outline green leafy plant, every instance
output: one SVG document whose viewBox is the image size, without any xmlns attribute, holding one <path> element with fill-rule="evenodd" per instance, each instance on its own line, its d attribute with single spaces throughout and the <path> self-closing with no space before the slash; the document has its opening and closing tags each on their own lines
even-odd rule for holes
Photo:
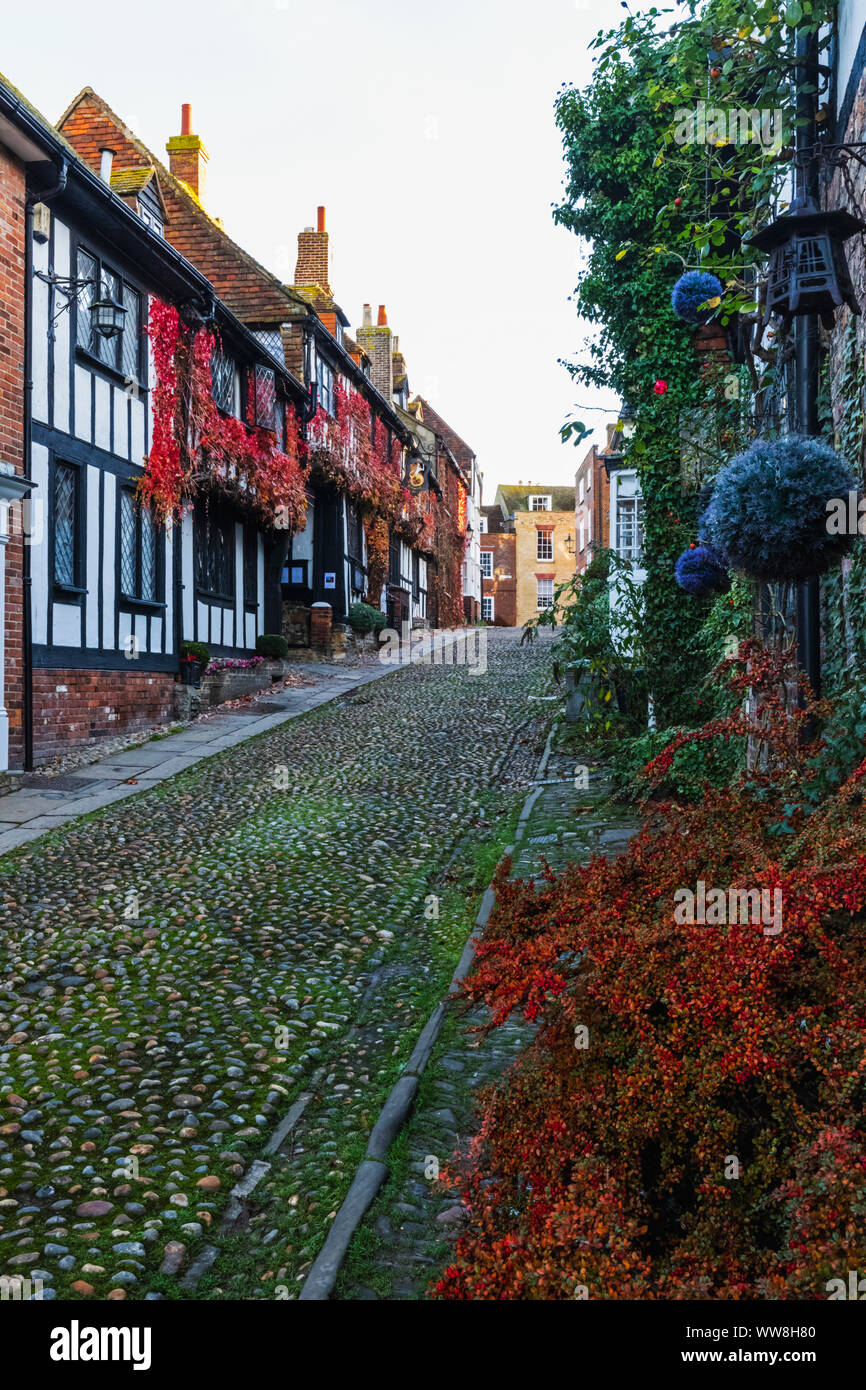
<svg viewBox="0 0 866 1390">
<path fill-rule="evenodd" d="M 180 648 L 180 659 L 192 658 L 199 663 L 202 675 L 207 670 L 211 659 L 209 649 L 202 643 L 195 641 L 183 641 Z"/>
<path fill-rule="evenodd" d="M 611 550 L 599 549 L 586 569 L 556 587 L 553 607 L 542 611 L 524 627 L 523 641 L 532 641 L 543 626 L 559 629 L 553 648 L 557 669 L 573 673 L 574 680 L 585 692 L 584 716 L 588 725 L 599 726 L 605 732 L 624 719 L 628 728 L 638 729 L 645 726 L 649 694 L 647 679 L 648 649 L 653 638 L 646 621 L 643 586 L 636 580 L 632 564 Z"/>
<path fill-rule="evenodd" d="M 256 650 L 259 655 L 269 658 L 283 660 L 288 656 L 289 644 L 281 634 L 260 634 L 256 640 Z"/>
<path fill-rule="evenodd" d="M 359 602 L 351 605 L 348 614 L 348 624 L 356 634 L 363 635 L 373 632 L 379 632 L 386 626 L 387 620 L 386 614 L 368 604 Z"/>
</svg>

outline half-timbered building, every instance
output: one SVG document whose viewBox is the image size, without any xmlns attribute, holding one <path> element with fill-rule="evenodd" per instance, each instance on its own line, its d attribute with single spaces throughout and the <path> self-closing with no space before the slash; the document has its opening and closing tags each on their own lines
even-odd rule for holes
<svg viewBox="0 0 866 1390">
<path fill-rule="evenodd" d="M 139 485 L 154 444 L 155 360 L 149 328 L 155 303 L 172 305 L 192 333 L 204 326 L 217 340 L 210 365 L 214 401 L 221 415 L 238 417 L 251 432 L 265 430 L 281 446 L 287 426 L 286 405 L 300 405 L 303 390 L 261 341 L 218 300 L 210 283 L 163 235 L 164 201 L 149 172 L 114 168 L 116 151 L 106 144 L 95 167 L 78 157 L 70 143 L 20 100 L 8 119 L 33 141 L 32 158 L 24 159 L 28 221 L 24 286 L 27 295 L 26 352 L 29 364 L 22 470 L 33 481 L 34 513 L 40 521 L 25 547 L 25 663 L 32 674 L 22 715 L 21 761 L 27 764 L 112 733 L 159 723 L 172 717 L 181 642 L 197 639 L 215 655 L 250 655 L 258 635 L 279 625 L 279 590 L 271 572 L 275 535 L 250 506 L 203 485 L 168 518 L 141 503 Z M 10 107 L 17 94 L 2 92 Z"/>
</svg>

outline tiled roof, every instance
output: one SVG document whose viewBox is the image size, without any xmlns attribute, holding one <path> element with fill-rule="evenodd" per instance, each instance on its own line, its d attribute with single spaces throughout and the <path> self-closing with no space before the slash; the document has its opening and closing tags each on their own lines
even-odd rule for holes
<svg viewBox="0 0 866 1390">
<path fill-rule="evenodd" d="M 447 423 L 423 397 L 417 396 L 413 399 L 420 404 L 423 416 L 423 422 L 431 427 L 436 433 L 440 435 L 461 465 L 468 468 L 476 453 Z"/>
<path fill-rule="evenodd" d="M 501 485 L 498 490 L 498 494 L 505 506 L 507 515 L 511 515 L 516 511 L 529 511 L 528 498 L 532 495 L 549 495 L 551 499 L 551 510 L 559 512 L 573 512 L 575 508 L 575 495 L 573 487 L 568 487 L 539 484 L 525 485 Z"/>
<path fill-rule="evenodd" d="M 233 241 L 204 208 L 190 188 L 168 170 L 134 134 L 91 87 L 84 88 L 59 119 L 59 127 L 81 158 L 98 171 L 102 149 L 110 145 L 123 172 L 151 167 L 155 169 L 167 211 L 166 238 L 210 280 L 220 298 L 245 323 L 282 323 L 304 304 L 294 292 Z"/>
</svg>

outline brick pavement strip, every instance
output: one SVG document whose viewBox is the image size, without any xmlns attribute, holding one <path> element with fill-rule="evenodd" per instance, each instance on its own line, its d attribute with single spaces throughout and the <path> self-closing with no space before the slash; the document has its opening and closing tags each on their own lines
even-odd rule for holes
<svg viewBox="0 0 866 1390">
<path fill-rule="evenodd" d="M 432 1006 L 445 990 L 471 923 L 467 906 L 487 882 L 535 771 L 549 708 L 533 699 L 549 688 L 549 652 L 519 647 L 519 633 L 491 632 L 486 676 L 463 667 L 409 667 L 277 727 L 0 858 L 0 1273 L 40 1279 L 48 1297 L 295 1298 L 366 1148 L 373 1119 L 404 1066 Z M 302 1096 L 306 1101 L 253 1190 L 234 1201 L 232 1222 L 221 1224 L 230 1189 L 251 1170 L 280 1123 Z M 216 1251 L 196 1290 L 183 1285 Z"/>
</svg>

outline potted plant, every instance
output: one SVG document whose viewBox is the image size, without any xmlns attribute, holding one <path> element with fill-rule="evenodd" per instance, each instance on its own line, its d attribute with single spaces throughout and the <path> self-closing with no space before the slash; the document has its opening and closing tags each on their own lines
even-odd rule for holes
<svg viewBox="0 0 866 1390">
<path fill-rule="evenodd" d="M 181 680 L 184 685 L 200 686 L 202 676 L 210 663 L 210 653 L 208 648 L 202 644 L 194 641 L 185 641 L 181 644 L 180 653 L 180 664 Z"/>
</svg>

